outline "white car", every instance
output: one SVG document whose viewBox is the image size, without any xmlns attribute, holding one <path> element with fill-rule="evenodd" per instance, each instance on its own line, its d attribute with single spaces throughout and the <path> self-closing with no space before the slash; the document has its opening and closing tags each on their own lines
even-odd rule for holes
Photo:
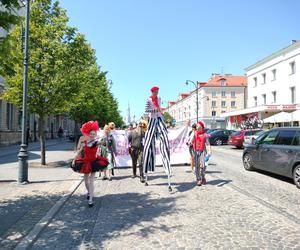
<svg viewBox="0 0 300 250">
<path fill-rule="evenodd" d="M 267 131 L 262 130 L 260 131 L 258 130 L 255 134 L 249 135 L 245 135 L 244 138 L 243 146 L 250 144 L 254 144 L 253 143 L 257 137 L 258 138 L 261 135 Z"/>
</svg>

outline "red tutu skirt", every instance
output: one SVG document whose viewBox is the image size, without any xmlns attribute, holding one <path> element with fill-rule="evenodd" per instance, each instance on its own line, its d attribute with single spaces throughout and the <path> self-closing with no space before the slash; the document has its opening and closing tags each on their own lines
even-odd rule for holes
<svg viewBox="0 0 300 250">
<path fill-rule="evenodd" d="M 83 165 L 80 170 L 80 173 L 84 173 L 85 174 L 90 173 L 92 172 L 92 168 L 91 163 L 90 161 L 85 161 Z"/>
</svg>

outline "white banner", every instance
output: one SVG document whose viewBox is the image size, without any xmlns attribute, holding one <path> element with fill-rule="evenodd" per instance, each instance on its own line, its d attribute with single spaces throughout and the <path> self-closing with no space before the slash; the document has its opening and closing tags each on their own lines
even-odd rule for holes
<svg viewBox="0 0 300 250">
<path fill-rule="evenodd" d="M 190 158 L 188 147 L 186 143 L 188 139 L 188 135 L 189 127 L 183 127 L 176 129 L 168 129 L 168 137 L 170 146 L 171 160 L 171 164 L 184 164 L 189 162 L 189 156 Z M 128 139 L 127 141 L 129 131 L 119 130 L 113 131 L 113 135 L 116 141 L 117 153 L 116 162 L 116 166 L 121 167 L 132 166 L 131 158 L 128 151 Z M 161 156 L 159 152 L 159 143 L 157 140 L 156 147 L 156 165 L 162 165 L 162 161 Z"/>
</svg>

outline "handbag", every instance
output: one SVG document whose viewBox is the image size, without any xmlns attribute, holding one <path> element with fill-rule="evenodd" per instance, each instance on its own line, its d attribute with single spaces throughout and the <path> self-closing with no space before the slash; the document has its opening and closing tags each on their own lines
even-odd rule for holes
<svg viewBox="0 0 300 250">
<path fill-rule="evenodd" d="M 102 171 L 103 170 L 108 166 L 109 162 L 107 158 L 102 156 L 97 156 L 97 159 L 91 162 L 92 170 L 92 172 Z"/>
<path fill-rule="evenodd" d="M 84 163 L 84 162 L 83 158 L 79 158 L 75 160 L 76 161 L 70 163 L 70 166 L 74 172 L 78 172 L 79 173 Z"/>
</svg>

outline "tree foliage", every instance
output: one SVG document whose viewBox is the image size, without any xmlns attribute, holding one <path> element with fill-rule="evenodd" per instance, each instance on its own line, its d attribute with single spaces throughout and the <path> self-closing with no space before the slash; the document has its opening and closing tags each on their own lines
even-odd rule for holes
<svg viewBox="0 0 300 250">
<path fill-rule="evenodd" d="M 2 7 L 2 11 L 0 8 L 0 27 L 7 31 L 11 28 L 11 25 L 15 25 L 19 23 L 20 19 L 20 18 L 17 14 L 18 9 L 20 9 L 19 1 L 17 0 L 0 0 L 0 7 Z"/>
<path fill-rule="evenodd" d="M 35 0 L 31 7 L 30 15 L 29 44 L 28 97 L 28 109 L 30 113 L 36 113 L 39 117 L 39 126 L 41 138 L 42 164 L 45 164 L 44 154 L 45 156 L 44 133 L 44 119 L 48 115 L 67 113 L 78 123 L 82 123 L 88 120 L 98 120 L 102 126 L 109 121 L 114 121 L 121 126 L 122 120 L 118 111 L 118 105 L 107 84 L 105 72 L 101 72 L 100 67 L 97 65 L 95 53 L 90 44 L 86 41 L 84 36 L 75 29 L 67 25 L 68 19 L 65 11 L 61 9 L 57 1 L 53 2 L 50 0 Z M 3 47 L 6 51 L 0 51 L 0 74 L 5 77 L 6 85 L 6 89 L 2 98 L 20 107 L 22 102 L 23 68 L 23 54 L 20 41 L 21 31 L 20 27 L 16 26 L 8 35 L 3 42 Z"/>
<path fill-rule="evenodd" d="M 165 123 L 169 125 L 170 127 L 173 123 L 173 117 L 169 114 L 171 113 L 165 112 L 164 112 L 163 116 Z"/>
</svg>

